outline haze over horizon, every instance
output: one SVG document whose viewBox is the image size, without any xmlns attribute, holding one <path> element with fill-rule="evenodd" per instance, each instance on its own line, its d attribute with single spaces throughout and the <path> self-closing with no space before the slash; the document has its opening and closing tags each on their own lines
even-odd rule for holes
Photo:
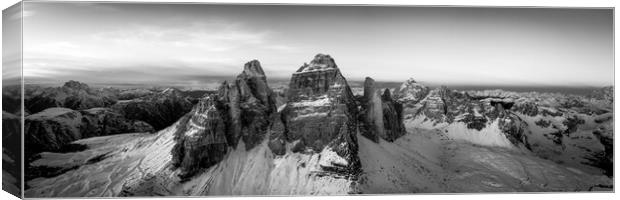
<svg viewBox="0 0 620 200">
<path fill-rule="evenodd" d="M 177 82 L 191 84 L 202 84 L 204 77 L 232 77 L 239 73 L 245 62 L 255 59 L 260 61 L 269 79 L 288 79 L 304 62 L 308 62 L 318 53 L 331 54 L 346 78 L 360 81 L 367 75 L 379 81 L 401 82 L 411 77 L 424 83 L 454 85 L 511 86 L 581 86 L 593 87 L 613 85 L 613 9 L 504 8 L 408 7 L 260 5 L 172 4 L 26 2 L 24 10 L 24 74 L 27 82 L 81 80 L 86 82 L 129 83 Z"/>
</svg>

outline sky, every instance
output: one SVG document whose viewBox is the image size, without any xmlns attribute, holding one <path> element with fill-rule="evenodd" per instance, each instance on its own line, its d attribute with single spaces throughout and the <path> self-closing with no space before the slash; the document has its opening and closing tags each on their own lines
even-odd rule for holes
<svg viewBox="0 0 620 200">
<path fill-rule="evenodd" d="M 336 61 L 344 76 L 350 80 L 363 80 L 367 75 L 378 81 L 401 82 L 409 78 L 429 84 L 507 86 L 598 86 L 613 85 L 613 10 L 606 9 L 421 7 L 330 6 L 172 4 L 25 2 L 23 15 L 24 45 L 24 74 L 26 82 L 47 82 L 75 80 L 91 83 L 130 83 L 143 84 L 167 82 L 200 84 L 212 77 L 233 77 L 240 73 L 245 62 L 255 59 L 260 61 L 269 79 L 290 79 L 292 73 L 318 53 L 330 54 Z"/>
<path fill-rule="evenodd" d="M 3 85 L 17 85 L 21 84 L 21 51 L 22 53 L 21 44 L 21 25 L 20 20 L 22 16 L 21 13 L 22 8 L 20 4 L 16 4 L 3 10 L 2 15 L 3 22 L 2 25 L 2 72 L 3 76 L 2 81 Z"/>
</svg>

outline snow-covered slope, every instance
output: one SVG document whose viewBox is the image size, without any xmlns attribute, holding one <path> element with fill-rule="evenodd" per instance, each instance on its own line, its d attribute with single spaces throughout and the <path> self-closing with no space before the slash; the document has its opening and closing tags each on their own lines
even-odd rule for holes
<svg viewBox="0 0 620 200">
<path fill-rule="evenodd" d="M 275 156 L 267 146 L 267 140 L 251 150 L 247 152 L 242 141 L 225 156 L 224 160 L 186 181 L 182 181 L 177 176 L 180 170 L 173 170 L 169 165 L 171 158 L 170 152 L 174 144 L 173 135 L 175 127 L 160 131 L 157 135 L 137 134 L 128 134 L 91 138 L 77 141 L 74 143 L 88 145 L 89 149 L 81 152 L 61 153 L 43 153 L 41 159 L 35 161 L 31 165 L 58 172 L 50 177 L 39 177 L 27 182 L 29 188 L 26 192 L 26 196 L 46 197 L 61 196 L 66 197 L 89 196 L 124 196 L 181 195 L 185 196 L 226 195 L 291 195 L 295 194 L 312 195 L 348 194 L 356 191 L 355 182 L 348 178 L 328 175 L 320 166 L 340 158 L 327 149 L 317 154 L 293 153 L 288 146 L 286 156 Z"/>
<path fill-rule="evenodd" d="M 200 196 L 209 195 L 320 195 L 361 193 L 366 194 L 453 192 L 489 192 L 532 191 L 586 191 L 601 186 L 612 186 L 612 179 L 602 175 L 593 175 L 575 168 L 567 167 L 514 149 L 476 145 L 459 139 L 453 139 L 442 131 L 408 127 L 409 132 L 393 142 L 382 140 L 376 143 L 358 134 L 359 156 L 362 166 L 362 173 L 357 181 L 329 174 L 320 168 L 322 163 L 337 160 L 333 153 L 326 150 L 316 154 L 294 153 L 289 149 L 294 145 L 288 145 L 286 154 L 282 156 L 274 155 L 267 146 L 267 140 L 247 152 L 242 142 L 229 152 L 222 161 L 184 182 L 177 177 L 178 170 L 171 170 L 168 164 L 171 158 L 170 151 L 174 142 L 173 138 L 174 126 L 153 135 L 143 134 L 128 134 L 91 138 L 78 141 L 75 143 L 89 145 L 89 149 L 83 152 L 61 153 L 44 153 L 33 165 L 46 165 L 48 169 L 59 168 L 67 170 L 57 176 L 33 179 L 27 182 L 26 196 L 116 196 L 120 195 L 139 196 L 164 195 Z"/>
<path fill-rule="evenodd" d="M 31 162 L 31 168 L 26 170 L 26 173 L 34 173 L 39 170 L 43 176 L 26 181 L 27 187 L 25 191 L 25 197 L 87 197 L 118 196 L 125 187 L 130 187 L 139 183 L 150 176 L 166 170 L 171 157 L 170 153 L 174 143 L 173 136 L 178 124 L 174 125 L 155 134 L 139 133 L 97 137 L 79 140 L 73 143 L 89 146 L 87 150 L 67 153 L 55 153 L 45 152 L 40 154 L 41 158 Z"/>
<path fill-rule="evenodd" d="M 217 195 L 322 195 L 347 194 L 354 191 L 354 183 L 350 180 L 333 176 L 327 176 L 321 168 L 322 162 L 328 162 L 337 157 L 332 155 L 327 151 L 317 154 L 292 153 L 288 148 L 286 155 L 280 156 L 274 156 L 266 144 L 266 140 L 262 144 L 249 151 L 245 151 L 242 143 L 221 162 L 189 181 L 180 186 L 180 194 L 194 196 Z"/>
<path fill-rule="evenodd" d="M 598 186 L 608 187 L 613 184 L 613 180 L 603 175 L 592 175 L 574 168 L 567 167 L 514 149 L 476 145 L 459 139 L 453 139 L 439 130 L 414 129 L 410 127 L 409 133 L 392 143 L 382 140 L 377 144 L 363 137 L 359 137 L 360 149 L 360 157 L 364 173 L 360 179 L 360 189 L 362 193 L 427 193 L 444 192 L 470 193 L 474 192 L 561 191 L 584 191 L 596 189 L 606 189 Z"/>
<path fill-rule="evenodd" d="M 586 96 L 568 95 L 557 93 L 542 93 L 530 92 L 526 93 L 508 92 L 500 90 L 472 91 L 464 92 L 450 90 L 444 87 L 430 91 L 420 100 L 412 101 L 409 97 L 420 93 L 419 89 L 406 90 L 411 83 L 406 81 L 402 87 L 400 100 L 405 105 L 404 112 L 406 126 L 428 130 L 437 130 L 451 139 L 466 141 L 473 144 L 491 147 L 500 147 L 528 152 L 535 156 L 586 172 L 597 175 L 604 174 L 611 177 L 613 173 L 613 143 L 613 112 L 610 104 L 604 104 L 612 100 L 591 98 Z"/>
</svg>

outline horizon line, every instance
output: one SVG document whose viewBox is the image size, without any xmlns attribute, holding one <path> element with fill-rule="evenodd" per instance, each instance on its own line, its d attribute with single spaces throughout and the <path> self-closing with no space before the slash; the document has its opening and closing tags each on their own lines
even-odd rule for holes
<svg viewBox="0 0 620 200">
<path fill-rule="evenodd" d="M 168 85 L 185 85 L 190 86 L 193 84 L 186 84 L 189 82 L 199 82 L 203 84 L 226 81 L 224 80 L 234 80 L 235 76 L 207 76 L 211 79 L 195 80 L 169 81 L 162 81 L 155 83 L 146 81 L 126 82 L 110 82 L 88 81 L 77 79 L 55 80 L 47 79 L 34 79 L 30 78 L 24 77 L 24 85 L 61 85 L 72 80 L 91 85 L 129 85 L 144 86 L 151 85 L 155 86 Z M 474 87 L 491 88 L 495 87 L 512 88 L 589 88 L 614 87 L 616 83 L 601 85 L 589 85 L 585 84 L 581 85 L 575 84 L 558 85 L 552 84 L 488 84 L 472 83 L 454 82 L 422 81 L 416 81 L 416 82 L 429 87 L 439 87 L 443 86 L 452 87 Z M 267 81 L 271 82 L 290 81 L 290 78 L 278 77 L 273 78 L 268 78 Z M 375 79 L 375 82 L 384 83 L 400 84 L 404 83 L 407 79 L 400 81 L 387 81 L 379 79 Z M 346 78 L 348 82 L 364 82 L 364 78 Z M 18 85 L 16 84 L 6 84 L 9 85 Z"/>
</svg>

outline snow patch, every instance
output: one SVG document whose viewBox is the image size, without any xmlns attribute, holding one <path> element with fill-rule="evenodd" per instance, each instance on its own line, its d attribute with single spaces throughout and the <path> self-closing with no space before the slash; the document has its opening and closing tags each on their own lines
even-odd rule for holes
<svg viewBox="0 0 620 200">
<path fill-rule="evenodd" d="M 293 74 L 298 74 L 312 72 L 326 71 L 333 70 L 337 70 L 337 68 L 330 66 L 326 64 L 317 64 L 313 63 L 303 68 L 301 72 L 296 72 Z"/>
<path fill-rule="evenodd" d="M 334 166 L 334 164 L 340 165 L 343 166 L 347 166 L 348 164 L 347 160 L 341 157 L 329 147 L 326 147 L 321 151 L 320 156 L 319 165 L 324 166 Z"/>
<path fill-rule="evenodd" d="M 447 122 L 438 123 L 430 119 L 426 116 L 427 115 L 422 114 L 415 117 L 416 118 L 405 119 L 404 122 L 405 127 L 409 130 L 416 128 L 428 130 L 435 129 L 440 129 L 445 127 L 449 125 Z"/>
<path fill-rule="evenodd" d="M 291 106 L 296 107 L 317 107 L 330 105 L 332 101 L 331 100 L 327 95 L 322 95 L 324 96 L 317 97 L 316 99 L 308 100 L 304 100 L 297 102 L 291 103 Z"/>
<path fill-rule="evenodd" d="M 460 122 L 456 122 L 449 125 L 444 129 L 445 135 L 452 139 L 468 141 L 474 144 L 489 146 L 495 146 L 509 148 L 513 148 L 515 147 L 506 137 L 501 131 L 498 126 L 499 122 L 496 120 L 491 124 L 480 130 L 473 129 L 469 129 L 465 123 Z"/>
<path fill-rule="evenodd" d="M 280 112 L 286 108 L 287 104 L 284 104 L 282 105 L 277 108 L 277 112 Z"/>
<path fill-rule="evenodd" d="M 329 114 L 326 112 L 309 112 L 311 113 L 303 114 L 299 115 L 292 119 L 293 121 L 296 120 L 297 120 L 310 117 L 325 117 Z"/>
</svg>

